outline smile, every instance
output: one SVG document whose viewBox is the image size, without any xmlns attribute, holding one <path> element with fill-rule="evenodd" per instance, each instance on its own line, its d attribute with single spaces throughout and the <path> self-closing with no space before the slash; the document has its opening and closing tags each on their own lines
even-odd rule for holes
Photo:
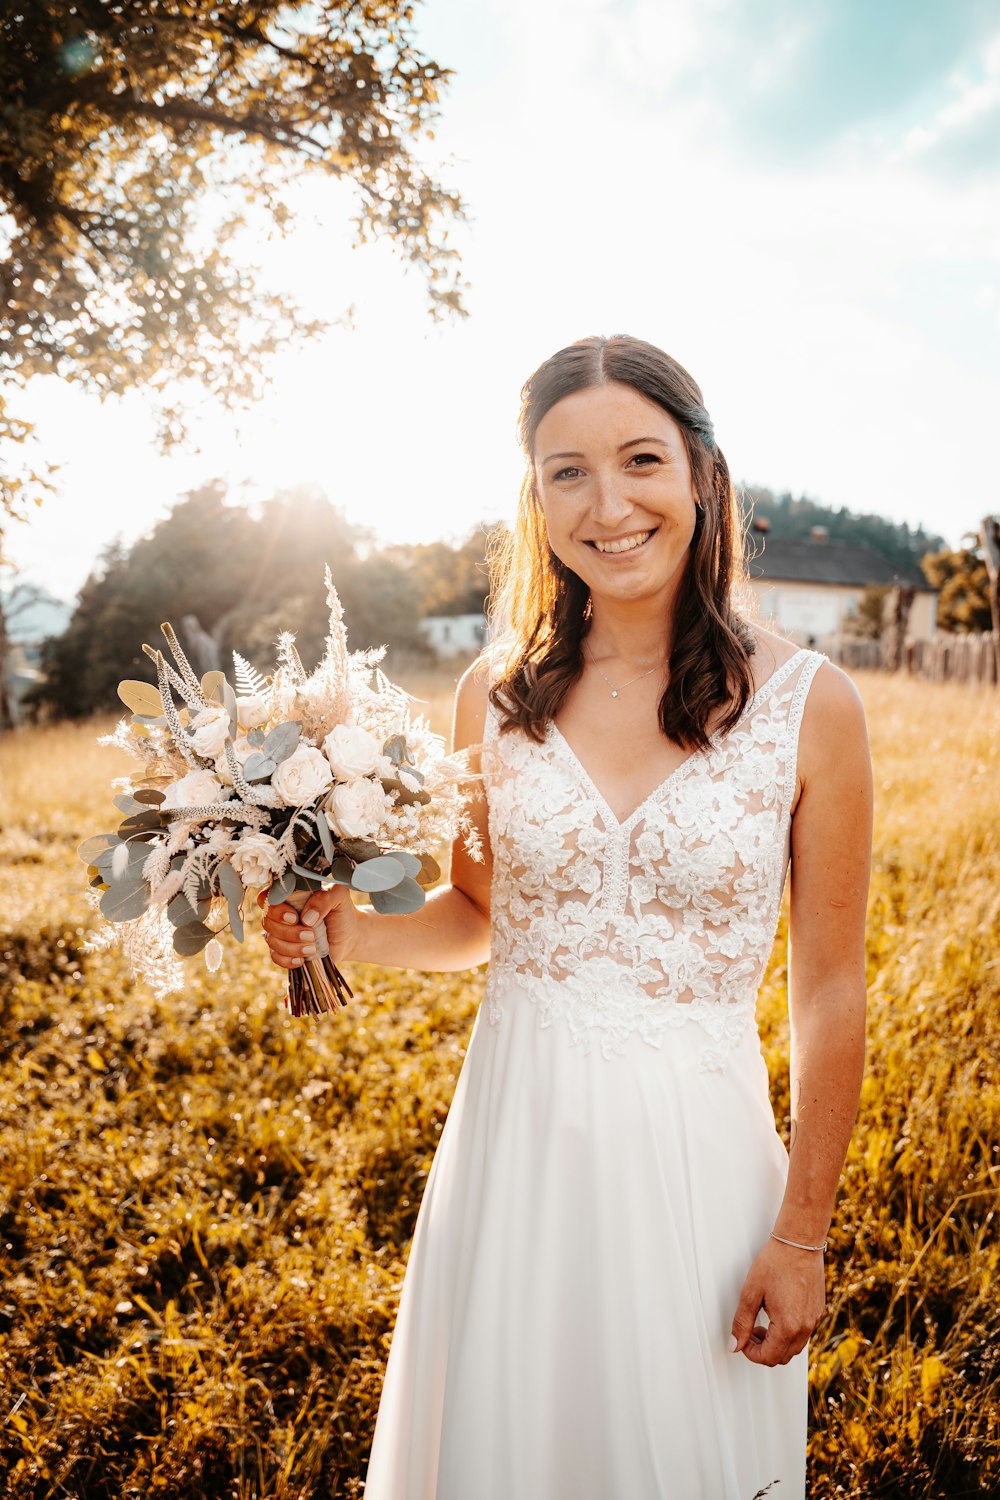
<svg viewBox="0 0 1000 1500">
<path fill-rule="evenodd" d="M 614 554 L 633 551 L 645 545 L 654 534 L 657 528 L 634 533 L 624 537 L 606 541 L 602 540 L 592 539 L 587 543 L 603 554 Z"/>
</svg>

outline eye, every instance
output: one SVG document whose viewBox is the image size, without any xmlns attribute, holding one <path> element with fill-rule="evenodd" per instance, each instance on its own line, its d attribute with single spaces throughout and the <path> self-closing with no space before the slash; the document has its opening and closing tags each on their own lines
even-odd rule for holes
<svg viewBox="0 0 1000 1500">
<path fill-rule="evenodd" d="M 565 476 L 580 472 L 579 470 L 572 466 L 568 466 L 555 472 L 552 477 L 554 482 L 561 479 Z"/>
<path fill-rule="evenodd" d="M 663 462 L 659 455 L 652 453 L 641 453 L 633 456 L 632 462 L 636 462 L 647 459 L 652 461 L 653 463 L 658 464 Z"/>
</svg>

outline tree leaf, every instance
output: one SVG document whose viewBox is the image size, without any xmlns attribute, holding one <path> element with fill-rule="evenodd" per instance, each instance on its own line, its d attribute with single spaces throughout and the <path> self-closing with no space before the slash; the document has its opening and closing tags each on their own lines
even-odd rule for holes
<svg viewBox="0 0 1000 1500">
<path fill-rule="evenodd" d="M 421 886 L 431 885 L 441 877 L 441 870 L 439 865 L 432 855 L 424 853 L 420 858 L 420 871 L 415 877 Z"/>
<path fill-rule="evenodd" d="M 382 855 L 356 866 L 352 879 L 352 885 L 355 889 L 369 892 L 389 890 L 407 878 L 403 865 L 391 855 Z"/>
</svg>

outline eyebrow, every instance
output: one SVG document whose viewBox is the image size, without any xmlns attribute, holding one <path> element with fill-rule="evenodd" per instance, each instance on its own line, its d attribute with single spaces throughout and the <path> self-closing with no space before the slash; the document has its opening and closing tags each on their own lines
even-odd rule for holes
<svg viewBox="0 0 1000 1500">
<path fill-rule="evenodd" d="M 655 443 L 666 448 L 670 446 L 664 439 L 657 437 L 651 437 L 647 436 L 629 440 L 616 450 L 619 454 L 629 447 L 644 443 Z M 583 454 L 579 452 L 562 452 L 549 455 L 542 460 L 543 465 L 556 459 L 567 458 L 583 458 Z"/>
</svg>

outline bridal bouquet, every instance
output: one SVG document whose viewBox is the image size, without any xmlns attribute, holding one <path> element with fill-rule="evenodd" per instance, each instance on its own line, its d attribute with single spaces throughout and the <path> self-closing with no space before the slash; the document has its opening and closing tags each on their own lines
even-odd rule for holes
<svg viewBox="0 0 1000 1500">
<path fill-rule="evenodd" d="M 329 622 L 323 658 L 307 675 L 289 631 L 278 636 L 275 674 L 265 678 L 234 651 L 234 684 L 216 670 L 198 679 L 168 622 L 161 627 L 175 663 L 144 643 L 143 650 L 156 663 L 157 687 L 143 681 L 122 681 L 118 693 L 133 715 L 98 742 L 124 748 L 142 764 L 139 774 L 115 780 L 114 804 L 123 817 L 116 830 L 87 838 L 78 848 L 88 867 L 92 901 L 109 924 L 90 946 L 106 946 L 120 936 L 131 968 L 163 995 L 184 982 L 179 958 L 203 951 L 210 971 L 220 966 L 224 932 L 243 942 L 243 899 L 249 890 L 269 887 L 268 903 L 288 902 L 301 909 L 311 893 L 338 883 L 368 894 L 376 912 L 402 914 L 417 911 L 440 872 L 431 851 L 461 834 L 472 857 L 482 856 L 465 789 L 470 776 L 465 754 L 449 756 L 422 716 L 410 717 L 409 695 L 379 668 L 385 646 L 349 653 L 341 607 L 328 566 L 325 573 Z M 290 973 L 286 1005 L 294 1016 L 340 1009 L 352 992 L 329 955 L 320 923 L 316 957 Z"/>
</svg>

